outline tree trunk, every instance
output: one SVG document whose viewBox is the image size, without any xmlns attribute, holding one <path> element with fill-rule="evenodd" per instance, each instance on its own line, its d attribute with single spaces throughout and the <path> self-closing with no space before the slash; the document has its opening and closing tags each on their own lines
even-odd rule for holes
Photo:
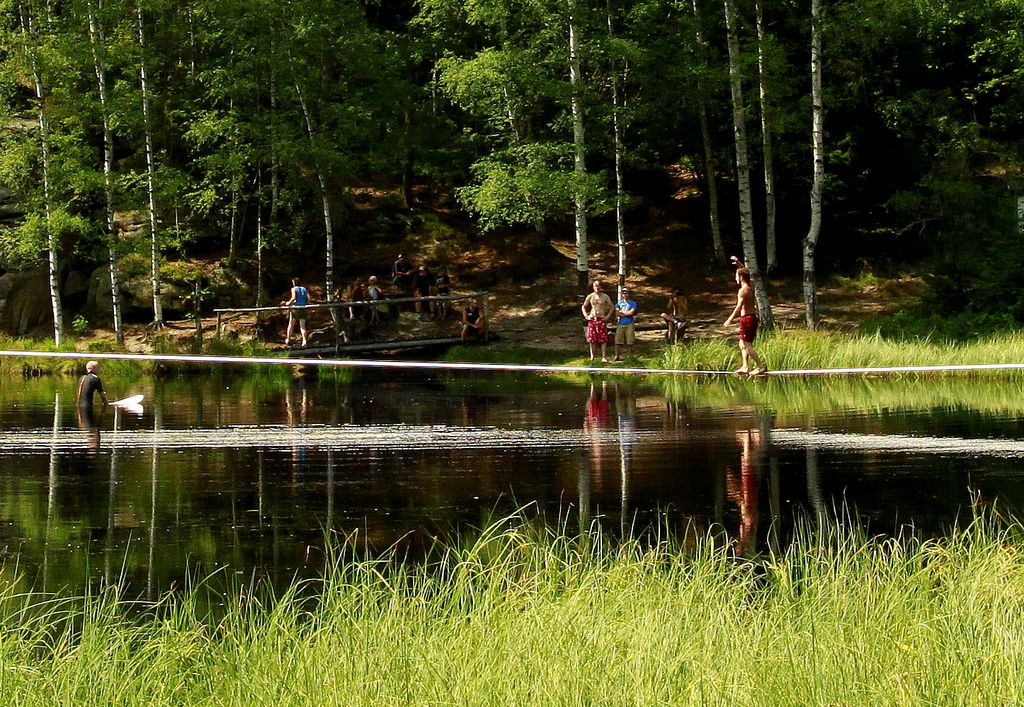
<svg viewBox="0 0 1024 707">
<path fill-rule="evenodd" d="M 705 91 L 703 80 L 698 75 L 697 84 L 697 98 L 699 122 L 704 149 L 705 175 L 711 235 L 716 259 L 723 264 L 727 263 L 725 249 L 722 239 L 718 206 L 716 173 L 717 169 L 711 137 Z M 706 45 L 703 33 L 699 0 L 692 0 L 696 27 L 695 37 L 701 72 L 707 67 Z"/>
<path fill-rule="evenodd" d="M 624 179 L 623 172 L 624 150 L 622 132 L 619 87 L 619 78 L 617 64 L 613 54 L 611 61 L 612 115 L 614 146 L 615 174 L 616 190 L 615 194 L 616 226 L 618 253 L 618 282 L 619 296 L 621 300 L 621 290 L 625 285 L 626 259 L 626 236 L 624 220 Z M 611 0 L 607 1 L 607 20 L 609 40 L 614 40 L 614 33 Z"/>
<path fill-rule="evenodd" d="M 764 25 L 762 0 L 755 0 L 756 23 L 758 42 L 758 65 L 763 155 L 763 170 L 764 174 L 766 221 L 765 227 L 766 241 L 766 272 L 771 273 L 777 266 L 776 227 L 776 209 L 774 179 L 771 108 L 768 93 L 768 75 L 766 49 L 766 36 Z"/>
<path fill-rule="evenodd" d="M 105 58 L 106 52 L 105 35 L 96 15 L 103 10 L 103 0 L 98 0 L 95 13 L 91 2 L 87 3 L 90 40 L 101 109 L 103 133 L 104 209 L 107 245 L 108 249 L 108 267 L 111 290 L 111 298 L 113 325 L 115 336 L 119 345 L 124 345 L 119 277 L 116 260 L 116 248 L 117 230 L 114 218 L 113 195 L 113 167 L 114 157 L 113 136 L 111 128 L 109 90 L 107 83 Z"/>
<path fill-rule="evenodd" d="M 40 135 L 40 149 L 44 210 L 46 229 L 48 277 L 55 345 L 60 346 L 63 338 L 63 314 L 60 290 L 58 253 L 59 241 L 53 230 L 50 173 L 50 140 L 43 74 L 36 37 L 34 10 L 31 6 L 19 3 L 18 8 L 24 49 L 32 71 L 37 107 L 37 117 Z"/>
<path fill-rule="evenodd" d="M 160 254 L 158 236 L 158 223 L 155 188 L 156 176 L 154 146 L 150 113 L 143 10 L 141 4 L 137 7 L 138 35 L 140 54 L 140 79 L 145 137 L 145 150 L 147 169 L 147 186 L 151 244 L 151 274 L 153 317 L 153 329 L 160 329 L 164 324 L 161 301 L 160 280 Z"/>
<path fill-rule="evenodd" d="M 585 150 L 584 112 L 582 94 L 582 76 L 579 38 L 576 24 L 578 20 L 578 3 L 574 1 L 570 5 L 569 28 L 570 72 L 574 143 L 574 170 L 581 183 L 577 187 L 574 203 L 577 267 L 577 293 L 582 296 L 588 292 L 589 266 L 586 203 L 583 191 L 583 182 L 586 175 Z"/>
<path fill-rule="evenodd" d="M 733 114 L 740 224 L 745 263 L 750 272 L 761 326 L 767 329 L 774 328 L 774 321 L 768 296 L 758 263 L 753 224 L 747 143 L 737 21 L 733 0 L 724 0 L 725 15 L 728 38 L 729 72 L 730 76 L 732 110 Z"/>
<path fill-rule="evenodd" d="M 327 302 L 333 302 L 334 284 L 334 260 L 333 229 L 329 198 L 325 176 L 316 156 L 316 137 L 311 115 L 300 87 L 296 81 L 295 87 L 307 129 L 307 134 L 313 155 L 321 198 L 325 229 L 326 251 L 325 276 L 326 298 Z M 331 313 L 333 318 L 336 313 L 332 308 Z"/>
<path fill-rule="evenodd" d="M 814 330 L 818 324 L 818 318 L 815 277 L 815 252 L 821 229 L 821 221 L 824 175 L 824 157 L 823 134 L 824 112 L 822 90 L 822 77 L 821 0 L 811 0 L 811 67 L 813 175 L 810 199 L 810 224 L 808 233 L 803 245 L 803 290 L 805 303 L 806 325 Z"/>
</svg>

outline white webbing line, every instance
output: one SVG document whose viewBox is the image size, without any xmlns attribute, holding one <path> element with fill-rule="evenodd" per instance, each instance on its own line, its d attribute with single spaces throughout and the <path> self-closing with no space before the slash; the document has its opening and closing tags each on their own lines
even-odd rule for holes
<svg viewBox="0 0 1024 707">
<path fill-rule="evenodd" d="M 158 361 L 190 363 L 214 363 L 323 366 L 346 367 L 410 369 L 449 369 L 492 371 L 519 371 L 573 373 L 608 373 L 653 374 L 732 375 L 727 371 L 635 368 L 604 366 L 561 366 L 537 364 L 494 364 L 490 363 L 413 361 L 362 359 L 348 360 L 334 359 L 266 357 L 109 353 L 87 352 L 59 352 L 5 351 L 0 349 L 0 358 L 6 356 L 28 358 L 61 358 L 68 359 Z"/>
<path fill-rule="evenodd" d="M 565 366 L 534 364 L 412 361 L 365 359 L 347 360 L 335 359 L 196 355 L 108 353 L 91 352 L 15 351 L 0 350 L 0 357 L 82 359 L 93 360 L 127 360 L 160 362 L 256 364 L 273 365 L 296 365 L 371 368 L 460 370 L 550 372 L 555 373 L 602 373 L 672 375 L 736 375 L 731 371 L 679 369 L 656 369 L 608 366 Z M 1011 370 L 1024 370 L 1024 363 L 1006 363 L 1002 364 L 972 364 L 916 366 L 863 367 L 823 369 L 799 369 L 768 371 L 767 376 L 854 375 L 865 374 Z"/>
</svg>

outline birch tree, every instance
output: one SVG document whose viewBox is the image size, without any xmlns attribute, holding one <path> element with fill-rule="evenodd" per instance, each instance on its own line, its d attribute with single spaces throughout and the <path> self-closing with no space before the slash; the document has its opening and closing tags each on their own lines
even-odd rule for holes
<svg viewBox="0 0 1024 707">
<path fill-rule="evenodd" d="M 116 248 L 117 230 L 114 215 L 114 191 L 113 182 L 114 160 L 114 144 L 111 123 L 111 106 L 107 76 L 107 52 L 105 31 L 102 21 L 104 7 L 103 0 L 97 0 L 95 7 L 91 0 L 86 0 L 86 5 L 91 51 L 100 107 L 103 139 L 104 213 L 105 234 L 107 242 L 108 270 L 111 289 L 111 298 L 113 325 L 116 339 L 119 344 L 124 345 L 124 334 L 122 324 L 121 300 Z"/>
<path fill-rule="evenodd" d="M 615 203 L 618 268 L 617 272 L 618 278 L 619 297 L 621 300 L 621 290 L 625 285 L 626 259 L 626 241 L 624 203 L 625 199 L 623 167 L 624 153 L 622 117 L 620 106 L 620 79 L 615 50 L 615 34 L 611 0 L 607 1 L 607 18 L 610 58 L 612 117 L 615 175 Z"/>
<path fill-rule="evenodd" d="M 727 35 L 731 97 L 732 106 L 741 238 L 745 263 L 751 274 L 759 317 L 763 327 L 770 329 L 775 326 L 770 303 L 758 262 L 753 223 L 747 138 L 738 28 L 738 19 L 733 0 L 724 0 L 724 5 Z"/>
<path fill-rule="evenodd" d="M 755 0 L 755 9 L 757 40 L 758 76 L 763 156 L 763 169 L 765 192 L 765 229 L 766 271 L 770 274 L 777 266 L 775 180 L 774 169 L 774 160 L 772 134 L 773 130 L 771 106 L 768 93 L 769 89 L 767 46 L 768 40 L 765 29 L 763 0 Z"/>
<path fill-rule="evenodd" d="M 574 215 L 576 248 L 577 294 L 583 296 L 588 292 L 589 268 L 586 195 L 581 188 L 587 177 L 585 157 L 586 153 L 585 130 L 583 98 L 583 79 L 580 54 L 580 5 L 578 0 L 570 0 L 568 26 L 572 118 L 573 123 L 574 168 L 579 184 L 574 190 Z"/>
<path fill-rule="evenodd" d="M 807 327 L 814 329 L 818 324 L 818 318 L 815 273 L 815 252 L 821 229 L 824 170 L 824 111 L 822 91 L 822 48 L 821 25 L 821 0 L 811 0 L 811 50 L 810 55 L 812 110 L 812 144 L 813 176 L 810 194 L 810 226 L 803 244 L 803 291 Z"/>
<path fill-rule="evenodd" d="M 164 324 L 161 296 L 160 263 L 161 254 L 159 245 L 158 226 L 158 216 L 156 198 L 156 164 L 153 129 L 150 107 L 150 92 L 147 61 L 145 27 L 142 3 L 136 6 L 137 14 L 137 34 L 139 49 L 139 74 L 143 123 L 146 172 L 147 203 L 150 232 L 150 256 L 153 320 L 152 325 L 154 329 L 162 328 Z"/>
<path fill-rule="evenodd" d="M 708 66 L 706 41 L 704 36 L 701 6 L 699 0 L 692 0 L 694 19 L 696 49 L 698 60 L 698 73 L 696 81 L 696 95 L 698 115 L 703 147 L 705 168 L 705 183 L 709 212 L 709 222 L 716 261 L 726 264 L 726 254 L 722 238 L 718 205 L 717 182 L 717 167 L 710 129 L 704 75 Z"/>
<path fill-rule="evenodd" d="M 25 0 L 18 3 L 18 17 L 24 53 L 31 73 L 35 96 L 38 125 L 43 203 L 43 226 L 45 230 L 49 292 L 52 312 L 54 341 L 57 346 L 61 345 L 63 338 L 63 311 L 60 288 L 60 273 L 58 257 L 59 239 L 53 220 L 53 207 L 51 185 L 50 135 L 47 103 L 47 89 L 44 81 L 42 61 L 40 53 L 38 27 L 39 20 L 32 0 Z"/>
</svg>

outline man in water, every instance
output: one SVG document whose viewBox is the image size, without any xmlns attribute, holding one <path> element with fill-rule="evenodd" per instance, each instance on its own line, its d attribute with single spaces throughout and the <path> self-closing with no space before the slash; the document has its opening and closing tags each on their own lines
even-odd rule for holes
<svg viewBox="0 0 1024 707">
<path fill-rule="evenodd" d="M 90 446 L 98 447 L 98 428 L 93 408 L 93 400 L 96 393 L 98 393 L 105 409 L 109 405 L 101 380 L 98 375 L 99 363 L 93 360 L 86 363 L 86 372 L 80 379 L 76 393 L 79 426 L 83 429 L 95 431 L 96 436 L 90 439 Z"/>
<path fill-rule="evenodd" d="M 725 326 L 729 326 L 735 317 L 739 314 L 739 348 L 741 353 L 742 365 L 735 373 L 742 375 L 762 375 L 767 372 L 767 368 L 753 347 L 759 323 L 755 308 L 754 292 L 751 283 L 749 270 L 745 268 L 739 260 L 733 257 L 732 261 L 737 267 L 735 275 L 735 280 L 738 286 L 737 303 L 729 317 L 725 322 Z M 751 370 L 748 365 L 751 358 L 757 365 L 756 369 Z"/>
<path fill-rule="evenodd" d="M 290 311 L 286 333 L 285 346 L 290 345 L 295 321 L 297 319 L 299 323 L 302 348 L 307 345 L 306 319 L 305 306 L 309 304 L 309 294 L 307 288 L 301 285 L 299 278 L 293 278 L 290 294 L 290 299 L 282 303 L 283 306 L 290 306 L 294 309 Z"/>
<path fill-rule="evenodd" d="M 581 307 L 582 314 L 587 322 L 586 335 L 586 340 L 589 346 L 590 359 L 595 360 L 595 344 L 600 344 L 602 361 L 607 362 L 608 322 L 614 313 L 614 306 L 609 296 L 602 291 L 601 281 L 594 280 L 592 284 L 592 291 L 586 298 Z"/>
<path fill-rule="evenodd" d="M 99 363 L 94 361 L 88 361 L 85 368 L 86 372 L 80 379 L 77 392 L 77 402 L 80 408 L 86 407 L 91 410 L 95 394 L 98 393 L 102 401 L 104 408 L 109 404 L 103 388 L 102 382 L 98 375 Z"/>
</svg>

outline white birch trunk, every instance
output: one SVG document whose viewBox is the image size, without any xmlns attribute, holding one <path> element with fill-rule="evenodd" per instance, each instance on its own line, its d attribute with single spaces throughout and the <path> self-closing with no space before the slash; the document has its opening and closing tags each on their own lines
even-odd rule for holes
<svg viewBox="0 0 1024 707">
<path fill-rule="evenodd" d="M 621 299 L 621 290 L 625 285 L 626 261 L 626 236 L 624 220 L 624 178 L 623 173 L 624 149 L 622 133 L 618 71 L 614 56 L 612 56 L 611 63 L 612 111 L 614 146 L 616 194 L 615 195 L 617 244 L 618 248 L 618 277 L 619 299 Z M 611 0 L 607 2 L 607 20 L 609 40 L 614 40 L 614 33 Z"/>
<path fill-rule="evenodd" d="M 143 12 L 141 4 L 137 8 L 138 34 L 140 53 L 140 80 L 145 138 L 145 151 L 147 170 L 147 190 L 150 227 L 152 303 L 153 311 L 153 328 L 158 329 L 164 325 L 161 298 L 160 273 L 160 255 L 158 235 L 158 223 L 155 186 L 155 160 L 150 109 Z"/>
<path fill-rule="evenodd" d="M 697 86 L 698 115 L 704 150 L 705 178 L 709 211 L 709 222 L 716 260 L 721 263 L 726 263 L 726 254 L 722 237 L 719 217 L 716 174 L 717 170 L 709 125 L 707 105 L 703 80 L 698 77 Z M 701 12 L 699 0 L 692 0 L 696 28 L 695 35 L 697 49 L 702 71 L 707 65 L 707 56 L 706 45 L 702 28 Z"/>
<path fill-rule="evenodd" d="M 820 20 L 821 0 L 811 0 L 811 64 L 813 176 L 810 197 L 810 224 L 808 233 L 803 245 L 803 290 L 805 305 L 806 325 L 813 329 L 817 327 L 818 319 L 815 272 L 815 252 L 821 229 L 823 186 L 825 171 L 823 137 L 824 110 L 822 91 L 822 44 Z"/>
<path fill-rule="evenodd" d="M 585 295 L 588 289 L 589 265 L 586 204 L 582 189 L 582 184 L 586 175 L 585 152 L 585 135 L 582 96 L 582 75 L 579 38 L 576 26 L 578 5 L 575 1 L 570 4 L 569 33 L 571 97 L 573 121 L 574 153 L 574 170 L 580 181 L 574 201 L 576 247 L 577 291 L 578 295 Z"/>
<path fill-rule="evenodd" d="M 61 345 L 63 337 L 63 314 L 60 290 L 58 253 L 59 241 L 51 225 L 52 212 L 50 176 L 50 142 L 48 117 L 45 102 L 45 89 L 34 24 L 33 8 L 29 5 L 19 4 L 18 8 L 25 53 L 31 67 L 37 104 L 37 118 L 39 126 L 43 191 L 44 220 L 46 227 L 48 283 L 53 321 L 53 328 L 55 345 Z"/>
<path fill-rule="evenodd" d="M 325 278 L 326 296 L 327 302 L 333 302 L 334 282 L 334 239 L 329 197 L 325 176 L 315 155 L 316 147 L 315 132 L 311 115 L 303 94 L 297 82 L 295 87 L 307 129 L 307 133 L 316 169 L 321 198 L 325 229 L 326 249 Z M 331 309 L 332 319 L 335 314 L 335 310 Z"/>
<path fill-rule="evenodd" d="M 724 0 L 725 15 L 727 31 L 732 110 L 733 114 L 740 224 L 745 263 L 751 275 L 759 317 L 763 327 L 770 329 L 775 327 L 769 299 L 758 263 L 753 223 L 747 143 L 737 21 L 733 0 Z"/>
<path fill-rule="evenodd" d="M 776 208 L 774 178 L 771 110 L 769 103 L 766 46 L 762 0 L 755 0 L 756 24 L 758 43 L 757 47 L 758 59 L 759 89 L 763 154 L 763 165 L 765 192 L 765 202 L 766 268 L 767 273 L 772 272 L 777 266 L 776 225 Z"/>
<path fill-rule="evenodd" d="M 113 134 L 111 129 L 109 91 L 107 83 L 105 63 L 106 48 L 104 31 L 96 16 L 103 8 L 103 0 L 98 0 L 95 13 L 91 2 L 87 3 L 90 41 L 102 115 L 103 137 L 104 205 L 105 223 L 108 248 L 108 268 L 111 290 L 111 300 L 113 324 L 116 339 L 119 345 L 124 345 L 119 277 L 116 261 L 116 244 L 117 232 L 114 218 L 113 197 Z"/>
</svg>

